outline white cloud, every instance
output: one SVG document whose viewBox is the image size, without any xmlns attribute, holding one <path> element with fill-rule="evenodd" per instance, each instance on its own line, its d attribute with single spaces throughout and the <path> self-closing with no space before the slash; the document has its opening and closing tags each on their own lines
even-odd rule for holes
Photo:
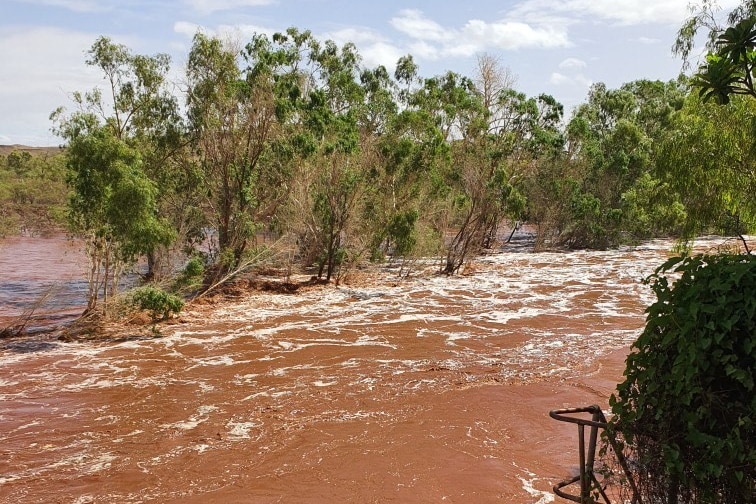
<svg viewBox="0 0 756 504">
<path fill-rule="evenodd" d="M 454 36 L 451 30 L 446 29 L 437 23 L 425 17 L 421 11 L 413 9 L 406 9 L 399 12 L 399 16 L 392 18 L 390 22 L 393 27 L 399 31 L 415 39 L 437 42 L 448 41 L 452 40 Z"/>
<path fill-rule="evenodd" d="M 409 52 L 420 58 L 435 60 L 445 57 L 470 57 L 480 52 L 492 49 L 513 50 L 528 48 L 546 48 L 567 47 L 571 46 L 564 23 L 537 26 L 517 21 L 488 22 L 477 19 L 468 20 L 461 28 L 445 27 L 428 18 L 420 10 L 404 10 L 396 17 L 392 18 L 391 26 L 413 39 L 409 46 Z"/>
<path fill-rule="evenodd" d="M 102 76 L 84 63 L 86 51 L 96 39 L 97 35 L 54 28 L 33 28 L 21 30 L 0 29 L 0 52 L 3 56 L 3 63 L 0 67 L 0 115 L 3 119 L 3 130 L 0 135 L 17 143 L 36 145 L 53 145 L 59 143 L 49 132 L 51 124 L 48 118 L 51 112 L 60 106 L 71 106 L 70 93 L 74 91 L 85 91 L 102 83 Z"/>
<path fill-rule="evenodd" d="M 174 23 L 173 28 L 174 32 L 191 38 L 199 31 L 204 32 L 202 33 L 212 34 L 209 30 L 198 24 L 190 22 L 184 21 L 178 21 Z"/>
<path fill-rule="evenodd" d="M 323 33 L 323 38 L 332 40 L 339 45 L 342 45 L 348 42 L 351 42 L 355 44 L 372 43 L 381 41 L 385 41 L 384 37 L 378 33 L 368 28 L 346 28 L 335 31 Z"/>
<path fill-rule="evenodd" d="M 366 46 L 361 46 L 360 51 L 363 57 L 363 62 L 366 67 L 373 68 L 382 65 L 392 72 L 395 67 L 397 62 L 405 53 L 399 48 L 389 43 L 381 42 L 377 42 Z"/>
<path fill-rule="evenodd" d="M 561 85 L 565 83 L 571 82 L 571 79 L 565 75 L 557 72 L 555 72 L 551 74 L 550 79 L 550 83 L 554 84 L 555 85 Z"/>
<path fill-rule="evenodd" d="M 690 14 L 687 1 L 681 0 L 531 0 L 525 0 L 508 13 L 508 17 L 538 23 L 552 22 L 557 19 L 569 23 L 588 20 L 602 20 L 624 25 L 636 25 L 648 23 L 659 24 L 671 24 L 680 25 Z M 739 0 L 723 0 L 718 3 L 725 10 L 731 9 L 740 4 Z"/>
<path fill-rule="evenodd" d="M 586 67 L 587 65 L 585 61 L 575 58 L 568 58 L 559 63 L 559 68 L 561 69 L 570 70 L 581 69 Z"/>
<path fill-rule="evenodd" d="M 662 42 L 660 39 L 654 38 L 644 37 L 642 36 L 637 39 L 638 42 L 645 45 L 654 45 L 658 44 Z"/>
<path fill-rule="evenodd" d="M 184 0 L 187 5 L 200 14 L 205 15 L 211 14 L 215 12 L 235 9 L 247 7 L 256 7 L 268 5 L 275 3 L 275 0 Z"/>
<path fill-rule="evenodd" d="M 559 26 L 549 27 L 545 26 L 536 27 L 520 22 L 499 22 L 489 23 L 479 20 L 472 20 L 467 22 L 462 31 L 464 39 L 474 40 L 480 50 L 489 47 L 508 50 L 537 47 L 544 48 L 567 47 L 570 43 L 565 29 Z"/>
<path fill-rule="evenodd" d="M 570 86 L 588 89 L 593 83 L 593 81 L 584 76 L 581 72 L 573 75 L 567 75 L 557 72 L 553 72 L 548 80 L 552 84 L 558 86 Z"/>
<path fill-rule="evenodd" d="M 432 61 L 440 59 L 442 56 L 441 52 L 439 48 L 424 41 L 416 41 L 409 44 L 407 52 L 416 58 L 423 59 L 427 59 Z"/>
<path fill-rule="evenodd" d="M 173 28 L 175 33 L 191 38 L 198 32 L 200 32 L 212 37 L 218 37 L 231 43 L 237 44 L 246 44 L 255 34 L 263 34 L 271 37 L 276 31 L 271 29 L 255 25 L 245 24 L 230 25 L 226 24 L 219 25 L 213 28 L 190 22 L 184 21 L 179 21 L 175 23 Z"/>
<path fill-rule="evenodd" d="M 393 69 L 398 59 L 407 53 L 401 49 L 376 31 L 363 27 L 357 28 L 346 28 L 331 32 L 325 32 L 317 38 L 333 40 L 337 45 L 342 46 L 349 42 L 354 43 L 358 48 L 364 66 L 371 68 L 382 65 L 388 69 Z"/>
</svg>

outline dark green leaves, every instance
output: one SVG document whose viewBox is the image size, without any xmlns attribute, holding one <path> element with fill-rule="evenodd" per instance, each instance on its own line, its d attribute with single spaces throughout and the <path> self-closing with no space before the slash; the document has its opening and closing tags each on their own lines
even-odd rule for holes
<svg viewBox="0 0 756 504">
<path fill-rule="evenodd" d="M 700 67 L 693 80 L 693 84 L 700 88 L 700 96 L 706 100 L 714 99 L 718 103 L 724 105 L 729 103 L 732 94 L 744 94 L 756 97 L 753 80 L 754 65 L 756 61 L 756 17 L 749 17 L 730 27 L 716 39 L 716 51 L 708 54 L 705 64 Z"/>
<path fill-rule="evenodd" d="M 658 299 L 648 310 L 647 324 L 627 361 L 626 378 L 611 401 L 615 425 L 624 433 L 644 470 L 638 474 L 643 486 L 671 491 L 683 501 L 686 495 L 697 495 L 700 502 L 733 503 L 753 501 L 752 486 L 756 480 L 756 430 L 752 421 L 756 416 L 756 391 L 753 375 L 756 363 L 756 257 L 750 255 L 673 257 L 647 279 Z"/>
</svg>

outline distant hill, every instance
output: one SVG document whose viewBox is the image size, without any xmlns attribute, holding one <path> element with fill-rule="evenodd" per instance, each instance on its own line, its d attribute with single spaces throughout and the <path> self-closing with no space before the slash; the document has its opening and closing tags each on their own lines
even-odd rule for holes
<svg viewBox="0 0 756 504">
<path fill-rule="evenodd" d="M 13 145 L 0 145 L 0 155 L 6 156 L 15 151 L 19 151 L 28 152 L 33 155 L 53 155 L 61 152 L 63 150 L 60 146 L 39 147 L 35 147 L 15 144 Z"/>
</svg>

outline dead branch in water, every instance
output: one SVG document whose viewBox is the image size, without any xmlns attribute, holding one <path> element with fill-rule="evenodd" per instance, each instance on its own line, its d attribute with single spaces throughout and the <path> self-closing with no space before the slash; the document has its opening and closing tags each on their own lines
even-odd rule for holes
<svg viewBox="0 0 756 504">
<path fill-rule="evenodd" d="M 44 306 L 51 296 L 59 289 L 59 285 L 55 284 L 51 284 L 28 306 L 24 308 L 23 312 L 12 320 L 6 327 L 0 328 L 0 338 L 5 338 L 21 336 L 25 332 L 26 328 L 36 312 L 43 306 Z"/>
<path fill-rule="evenodd" d="M 285 240 L 282 238 L 274 242 L 270 247 L 260 251 L 240 264 L 235 268 L 218 279 L 216 279 L 205 289 L 192 299 L 200 299 L 240 275 L 248 271 L 255 266 L 261 264 L 264 259 L 271 259 L 285 254 Z"/>
</svg>

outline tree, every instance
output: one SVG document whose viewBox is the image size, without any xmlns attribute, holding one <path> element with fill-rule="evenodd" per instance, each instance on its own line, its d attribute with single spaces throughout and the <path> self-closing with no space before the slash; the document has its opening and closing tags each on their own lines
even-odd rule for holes
<svg viewBox="0 0 756 504">
<path fill-rule="evenodd" d="M 683 58 L 684 70 L 690 66 L 690 57 L 695 46 L 696 37 L 701 29 L 707 30 L 706 39 L 706 48 L 712 52 L 716 46 L 716 40 L 725 29 L 722 25 L 722 16 L 718 15 L 719 6 L 716 0 L 698 0 L 689 3 L 690 17 L 681 25 L 672 48 L 672 53 Z M 726 18 L 726 24 L 735 25 L 746 19 L 756 15 L 756 2 L 752 0 L 741 0 L 739 4 L 729 12 Z"/>
<path fill-rule="evenodd" d="M 756 203 L 752 195 L 756 193 L 756 179 L 753 175 L 753 170 L 756 165 L 756 151 L 753 144 L 753 129 L 756 122 L 756 101 L 742 98 L 733 100 L 726 106 L 704 102 L 695 93 L 687 99 L 685 106 L 676 119 L 674 132 L 660 144 L 659 169 L 666 174 L 669 186 L 681 196 L 687 215 L 681 236 L 688 240 L 708 231 L 714 230 L 731 235 L 744 234 L 756 228 Z"/>
<path fill-rule="evenodd" d="M 384 67 L 362 71 L 361 82 L 365 96 L 365 105 L 358 121 L 360 129 L 361 155 L 365 176 L 365 203 L 363 207 L 365 231 L 370 231 L 371 259 L 381 261 L 388 253 L 392 258 L 401 258 L 403 262 L 411 260 L 418 254 L 437 252 L 438 237 L 427 226 L 435 212 L 431 179 L 443 144 L 438 139 L 438 131 L 426 113 L 416 108 L 400 108 L 408 103 L 417 68 L 414 64 L 408 69 L 408 60 L 405 56 L 398 61 L 396 75 L 402 79 L 392 81 Z"/>
<path fill-rule="evenodd" d="M 756 205 L 753 198 L 756 182 L 753 169 L 756 162 L 753 134 L 756 123 L 755 91 L 753 81 L 756 58 L 756 17 L 739 18 L 747 7 L 752 9 L 755 4 L 747 3 L 733 19 L 737 22 L 715 38 L 714 52 L 710 52 L 691 82 L 698 90 L 698 97 L 689 97 L 684 113 L 680 115 L 675 134 L 665 144 L 665 154 L 662 158 L 663 166 L 687 200 L 686 204 L 690 209 L 684 237 L 691 238 L 711 225 L 727 233 L 744 234 L 756 228 Z"/>
<path fill-rule="evenodd" d="M 441 272 L 452 274 L 457 272 L 469 254 L 476 252 L 482 242 L 483 224 L 479 198 L 470 197 L 471 191 L 480 188 L 484 182 L 478 169 L 480 142 L 485 133 L 485 110 L 472 80 L 452 72 L 425 80 L 422 87 L 412 97 L 411 104 L 419 110 L 437 131 L 429 140 L 443 142 L 448 150 L 444 161 L 435 165 L 436 170 L 432 177 L 437 181 L 436 194 L 446 200 L 447 208 L 445 218 L 436 223 L 437 230 L 442 237 L 450 225 L 457 227 L 457 232 L 446 248 L 446 260 Z"/>
<path fill-rule="evenodd" d="M 74 232 L 84 237 L 86 250 L 90 263 L 88 309 L 94 309 L 101 293 L 105 302 L 116 292 L 121 269 L 141 255 L 152 256 L 158 246 L 167 246 L 175 236 L 174 230 L 157 213 L 158 188 L 146 174 L 141 149 L 169 129 L 167 122 L 176 118 L 176 101 L 165 89 L 165 77 L 169 68 L 169 57 L 160 54 L 153 56 L 133 55 L 125 46 L 114 43 L 106 37 L 99 37 L 88 51 L 87 65 L 100 68 L 107 86 L 106 95 L 98 87 L 85 93 L 76 92 L 72 95 L 79 110 L 67 116 L 61 107 L 50 116 L 56 123 L 54 131 L 67 141 L 67 181 L 73 192 L 69 204 L 69 222 Z"/>
<path fill-rule="evenodd" d="M 706 62 L 699 67 L 699 72 L 694 76 L 692 84 L 699 88 L 701 96 L 706 100 L 714 99 L 721 104 L 728 104 L 731 96 L 740 94 L 756 97 L 753 80 L 756 67 L 756 17 L 749 17 L 739 22 L 722 33 L 715 41 L 714 50 L 707 55 Z"/>
<path fill-rule="evenodd" d="M 614 414 L 609 428 L 620 433 L 633 463 L 635 483 L 644 501 L 679 503 L 751 503 L 756 501 L 756 399 L 753 370 L 756 365 L 756 296 L 756 261 L 750 253 L 687 256 L 672 258 L 647 279 L 658 298 L 647 310 L 647 325 L 628 356 L 625 378 L 609 401 Z M 735 14 L 734 25 L 715 40 L 720 51 L 709 55 L 692 82 L 701 89 L 689 96 L 682 111 L 675 116 L 674 126 L 663 145 L 658 161 L 682 196 L 688 213 L 686 236 L 692 237 L 712 225 L 728 220 L 731 230 L 741 233 L 754 225 L 753 129 L 755 124 L 754 101 L 732 95 L 754 95 L 752 86 L 754 29 L 753 18 L 737 19 L 756 5 L 747 1 Z"/>
<path fill-rule="evenodd" d="M 363 89 L 357 80 L 359 56 L 353 44 L 347 44 L 340 48 L 331 40 L 321 44 L 311 40 L 309 60 L 313 63 L 313 77 L 319 86 L 311 90 L 304 101 L 302 110 L 303 130 L 308 148 L 303 161 L 317 172 L 310 189 L 311 210 L 313 235 L 311 244 L 318 252 L 318 278 L 324 277 L 328 282 L 350 253 L 358 252 L 349 248 L 349 226 L 357 216 L 357 208 L 363 188 L 364 175 L 360 165 L 360 138 L 358 120 L 364 101 Z"/>
<path fill-rule="evenodd" d="M 243 70 L 239 68 L 237 59 L 241 53 L 225 45 L 221 40 L 198 33 L 194 38 L 187 65 L 188 89 L 187 100 L 189 121 L 203 183 L 206 192 L 212 226 L 217 234 L 222 270 L 230 270 L 239 265 L 252 237 L 270 213 L 269 204 L 275 204 L 284 188 L 278 182 L 275 171 L 266 170 L 264 157 L 278 133 L 277 104 L 272 87 L 272 77 L 261 63 Z M 243 55 L 251 65 L 256 63 L 251 58 L 263 58 L 249 50 Z"/>
<path fill-rule="evenodd" d="M 548 161 L 542 166 L 544 172 L 531 182 L 534 193 L 540 196 L 531 207 L 532 215 L 540 225 L 539 240 L 569 247 L 587 247 L 604 248 L 627 242 L 633 242 L 664 233 L 675 233 L 682 217 L 681 208 L 655 171 L 658 142 L 669 131 L 674 113 L 681 106 L 686 90 L 683 82 L 671 81 L 667 83 L 641 80 L 626 84 L 619 89 L 609 89 L 601 82 L 591 88 L 588 101 L 577 108 L 566 128 L 567 148 L 560 155 L 565 158 L 558 162 Z"/>
<path fill-rule="evenodd" d="M 67 182 L 72 191 L 69 207 L 69 221 L 72 231 L 84 239 L 86 254 L 89 260 L 87 310 L 94 310 L 101 295 L 105 305 L 116 292 L 122 270 L 139 256 L 153 250 L 158 244 L 166 244 L 174 237 L 171 228 L 156 216 L 156 187 L 142 172 L 140 153 L 115 136 L 112 128 L 100 124 L 92 114 L 78 114 L 59 123 L 58 134 L 67 140 Z"/>
</svg>

